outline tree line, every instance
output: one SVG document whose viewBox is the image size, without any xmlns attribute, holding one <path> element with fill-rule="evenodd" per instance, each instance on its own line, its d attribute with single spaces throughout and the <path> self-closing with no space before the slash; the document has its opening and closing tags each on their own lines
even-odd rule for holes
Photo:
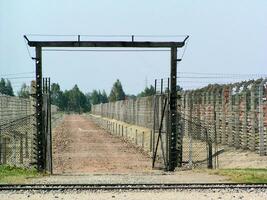
<svg viewBox="0 0 267 200">
<path fill-rule="evenodd" d="M 111 102 L 128 99 L 135 99 L 139 97 L 151 96 L 151 95 L 155 94 L 155 90 L 153 86 L 147 87 L 141 92 L 137 95 L 132 95 L 124 93 L 123 86 L 118 78 L 114 83 L 108 96 L 105 90 L 100 91 L 96 89 L 89 93 L 84 93 L 79 89 L 78 85 L 75 84 L 73 88 L 69 90 L 62 91 L 59 84 L 55 83 L 51 84 L 51 103 L 57 106 L 61 111 L 72 112 L 77 112 L 81 113 L 83 112 L 87 112 L 91 110 L 91 105 Z M 15 96 L 12 86 L 10 81 L 2 78 L 0 82 L 0 93 L 11 96 Z M 23 83 L 20 89 L 17 93 L 17 96 L 24 98 L 29 98 L 30 94 L 30 86 Z"/>
<path fill-rule="evenodd" d="M 82 93 L 76 84 L 71 90 L 61 91 L 59 84 L 55 83 L 51 84 L 51 96 L 52 104 L 58 106 L 60 110 L 65 111 L 86 112 L 91 110 L 91 106 L 96 104 L 112 102 L 121 100 L 130 99 L 134 99 L 138 97 L 142 97 L 149 96 L 155 94 L 155 90 L 153 86 L 147 87 L 140 94 L 136 95 L 126 95 L 123 89 L 123 86 L 118 78 L 114 83 L 108 96 L 105 90 L 99 91 L 101 90 L 94 90 L 90 93 Z"/>
</svg>

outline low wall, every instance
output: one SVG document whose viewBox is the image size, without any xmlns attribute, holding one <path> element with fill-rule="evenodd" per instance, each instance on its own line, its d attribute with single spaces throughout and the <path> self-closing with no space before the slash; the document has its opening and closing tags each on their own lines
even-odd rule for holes
<svg viewBox="0 0 267 200">
<path fill-rule="evenodd" d="M 154 145 L 156 144 L 156 138 L 158 138 L 158 134 L 159 133 L 155 132 L 155 139 L 153 142 L 153 133 L 152 129 L 142 127 L 134 125 L 113 119 L 107 118 L 102 117 L 98 115 L 90 115 L 90 118 L 99 126 L 109 132 L 113 135 L 122 138 L 137 147 L 141 150 L 147 154 L 152 158 L 153 154 L 152 150 Z M 205 141 L 198 139 L 193 138 L 192 135 L 184 135 L 183 140 L 183 166 L 191 168 L 198 167 L 207 167 L 207 145 Z M 166 153 L 165 144 L 166 146 L 166 134 L 164 131 L 162 134 L 162 144 L 160 139 L 157 154 L 157 163 L 161 168 L 163 165 L 163 154 L 162 147 Z"/>
<path fill-rule="evenodd" d="M 114 119 L 104 118 L 100 116 L 96 115 L 90 115 L 90 117 L 96 124 L 112 134 L 116 136 L 121 137 L 127 140 L 132 144 L 138 147 L 150 155 L 152 155 L 152 130 L 147 128 L 134 125 L 130 124 L 120 121 Z"/>
</svg>

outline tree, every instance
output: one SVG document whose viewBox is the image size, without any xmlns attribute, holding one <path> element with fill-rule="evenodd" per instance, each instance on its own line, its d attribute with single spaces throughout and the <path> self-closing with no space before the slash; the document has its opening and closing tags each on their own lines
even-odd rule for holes
<svg viewBox="0 0 267 200">
<path fill-rule="evenodd" d="M 93 90 L 93 91 L 90 96 L 91 103 L 94 105 L 101 103 L 100 102 L 99 92 L 97 90 Z"/>
<path fill-rule="evenodd" d="M 106 93 L 104 89 L 101 94 L 100 92 L 101 97 L 100 95 L 100 102 L 103 103 L 108 103 L 108 98 Z"/>
<path fill-rule="evenodd" d="M 3 94 L 11 96 L 15 96 L 14 95 L 13 89 L 11 83 L 7 78 L 6 80 L 2 78 L 1 77 L 0 84 L 0 93 Z"/>
<path fill-rule="evenodd" d="M 6 94 L 10 96 L 14 96 L 14 94 L 12 86 L 10 81 L 8 80 L 7 79 L 6 86 Z"/>
<path fill-rule="evenodd" d="M 0 85 L 0 93 L 2 94 L 6 94 L 6 84 L 5 79 L 1 78 Z"/>
<path fill-rule="evenodd" d="M 51 86 L 51 104 L 58 106 L 60 110 L 64 110 L 65 99 L 64 98 L 63 93 L 60 89 L 60 87 L 58 83 L 53 83 Z"/>
<path fill-rule="evenodd" d="M 20 91 L 18 91 L 18 96 L 24 98 L 29 98 L 30 94 L 30 88 L 31 87 L 27 86 L 24 82 L 21 87 Z"/>
<path fill-rule="evenodd" d="M 144 90 L 145 91 L 142 91 L 139 95 L 138 93 L 138 97 L 142 97 L 151 96 L 155 94 L 155 89 L 152 85 L 148 88 L 147 86 Z"/>
<path fill-rule="evenodd" d="M 86 97 L 79 89 L 77 85 L 75 85 L 71 90 L 67 90 L 64 92 L 64 96 L 66 101 L 66 105 L 65 110 L 69 111 L 80 112 L 78 113 L 84 112 L 88 112 L 89 110 L 89 102 L 88 102 Z"/>
<path fill-rule="evenodd" d="M 109 101 L 112 102 L 121 100 L 125 100 L 125 92 L 123 90 L 121 82 L 117 79 L 115 83 L 114 83 L 109 96 Z"/>
</svg>

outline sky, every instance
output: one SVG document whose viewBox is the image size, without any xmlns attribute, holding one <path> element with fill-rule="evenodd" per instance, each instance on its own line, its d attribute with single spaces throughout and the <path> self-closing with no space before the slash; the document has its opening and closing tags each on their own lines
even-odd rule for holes
<svg viewBox="0 0 267 200">
<path fill-rule="evenodd" d="M 261 0 L 166 0 L 75 0 L 0 0 L 0 77 L 15 78 L 11 80 L 15 90 L 19 88 L 22 82 L 29 82 L 35 69 L 34 62 L 30 58 L 23 38 L 23 34 L 60 35 L 185 35 L 190 36 L 182 62 L 178 66 L 178 71 L 181 75 L 190 77 L 194 73 L 204 73 L 200 76 L 206 77 L 205 73 L 230 74 L 235 77 L 227 77 L 233 81 L 252 78 L 249 74 L 259 74 L 263 77 L 267 72 L 267 0 Z M 109 93 L 112 86 L 116 79 L 120 79 L 126 94 L 135 94 L 141 91 L 146 85 L 153 84 L 155 78 L 168 77 L 170 72 L 170 57 L 169 52 L 52 52 L 44 51 L 43 56 L 43 75 L 60 84 L 63 90 L 72 88 L 76 83 L 83 92 L 89 92 L 95 89 L 104 89 Z M 215 81 L 219 82 L 228 81 L 216 74 L 216 78 L 198 78 L 192 79 L 184 77 L 179 80 L 183 87 L 195 87 Z M 69 39 L 73 37 L 59 37 L 53 36 L 48 39 L 62 40 Z M 29 48 L 30 55 L 34 57 L 34 49 Z M 43 36 L 33 37 L 42 41 Z M 93 37 L 85 37 L 81 39 L 89 40 Z M 18 75 L 7 75 L 7 74 L 23 73 Z M 247 74 L 242 76 L 236 74 Z M 175 38 L 166 38 L 170 40 Z"/>
</svg>

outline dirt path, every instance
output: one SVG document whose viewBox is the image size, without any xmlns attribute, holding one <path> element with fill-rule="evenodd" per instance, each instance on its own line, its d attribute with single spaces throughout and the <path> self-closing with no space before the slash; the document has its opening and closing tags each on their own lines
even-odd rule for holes
<svg viewBox="0 0 267 200">
<path fill-rule="evenodd" d="M 95 125 L 91 120 L 83 116 L 77 115 L 67 115 L 64 119 L 53 131 L 53 152 L 54 176 L 46 176 L 39 178 L 29 179 L 29 183 L 59 183 L 63 184 L 68 183 L 90 183 L 94 184 L 101 183 L 201 183 L 228 182 L 227 178 L 221 176 L 213 175 L 203 172 L 186 171 L 166 172 L 159 170 L 152 170 L 151 165 L 151 158 L 141 152 L 133 146 L 119 138 L 114 136 Z"/>
<path fill-rule="evenodd" d="M 59 174 L 66 173 L 70 174 L 77 173 L 96 173 L 94 174 L 108 173 L 115 174 L 139 172 L 147 172 L 151 171 L 151 159 L 137 151 L 134 147 L 113 136 L 97 126 L 87 118 L 79 115 L 67 115 L 63 121 L 53 132 L 53 145 L 54 173 Z"/>
</svg>

